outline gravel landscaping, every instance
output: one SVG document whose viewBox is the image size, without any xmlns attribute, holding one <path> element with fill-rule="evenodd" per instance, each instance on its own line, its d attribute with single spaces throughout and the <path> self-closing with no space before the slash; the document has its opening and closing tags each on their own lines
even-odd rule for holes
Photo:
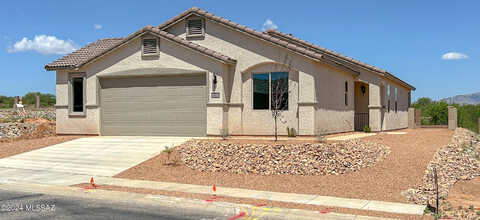
<svg viewBox="0 0 480 220">
<path fill-rule="evenodd" d="M 437 170 L 439 190 L 439 197 L 446 198 L 451 187 L 459 180 L 471 180 L 480 175 L 480 136 L 464 128 L 457 128 L 450 143 L 444 146 L 437 151 L 427 168 L 420 184 L 416 187 L 408 190 L 404 192 L 405 196 L 411 201 L 418 204 L 435 204 L 435 190 L 433 174 L 433 169 L 436 168 Z"/>
<path fill-rule="evenodd" d="M 0 109 L 0 140 L 3 138 L 15 138 L 30 134 L 35 131 L 40 124 L 47 123 L 53 123 L 53 128 L 55 123 L 55 113 L 54 109 L 30 110 L 26 110 L 26 116 L 20 116 L 15 110 L 11 109 Z M 52 133 L 42 135 L 47 136 L 52 135 Z M 50 125 L 43 127 L 51 127 Z M 53 130 L 53 134 L 56 132 Z M 46 130 L 43 128 L 39 128 L 41 129 Z"/>
<path fill-rule="evenodd" d="M 213 172 L 225 171 L 240 174 L 248 174 L 277 175 L 281 174 L 300 175 L 335 175 L 358 171 L 362 168 L 372 166 L 377 162 L 383 159 L 390 153 L 389 147 L 371 142 L 360 141 L 359 139 L 344 142 L 332 143 L 326 143 L 280 144 L 276 143 L 266 144 L 242 144 L 225 141 L 199 140 L 193 140 L 185 143 L 178 148 L 182 162 L 187 166 L 195 170 Z"/>
<path fill-rule="evenodd" d="M 421 181 L 428 164 L 437 150 L 442 146 L 448 144 L 454 131 L 443 129 L 410 129 L 399 131 L 407 134 L 390 134 L 382 133 L 374 136 L 362 138 L 362 142 L 370 142 L 390 147 L 390 153 L 382 160 L 376 162 L 373 166 L 361 168 L 360 170 L 339 175 L 292 175 L 288 174 L 276 175 L 268 175 L 249 173 L 235 173 L 224 171 L 209 172 L 192 169 L 180 160 L 180 155 L 178 148 L 174 148 L 168 160 L 167 153 L 163 153 L 117 175 L 115 177 L 121 178 L 173 182 L 211 186 L 214 184 L 218 187 L 228 187 L 292 193 L 315 194 L 329 196 L 398 202 L 408 202 L 407 198 L 400 193 L 405 190 L 416 186 Z M 226 144 L 230 142 L 242 144 L 265 144 L 268 142 L 255 140 L 230 140 L 226 142 L 217 139 L 217 142 Z M 303 144 L 307 143 L 298 141 L 294 144 Z"/>
</svg>

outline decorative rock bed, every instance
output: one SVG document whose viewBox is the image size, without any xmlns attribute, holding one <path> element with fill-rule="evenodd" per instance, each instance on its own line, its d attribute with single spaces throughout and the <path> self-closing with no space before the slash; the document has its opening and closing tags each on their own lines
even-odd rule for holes
<svg viewBox="0 0 480 220">
<path fill-rule="evenodd" d="M 435 198 L 436 196 L 433 175 L 433 168 L 436 167 L 437 171 L 439 190 L 439 198 L 447 198 L 448 193 L 453 185 L 460 180 L 470 180 L 480 175 L 480 136 L 464 128 L 457 128 L 449 144 L 439 149 L 435 154 L 432 160 L 429 164 L 422 179 L 422 182 L 415 188 L 404 191 L 403 194 L 411 201 L 418 204 L 430 204 L 435 205 Z"/>
<path fill-rule="evenodd" d="M 21 116 L 13 109 L 0 109 L 0 139 L 5 138 L 15 138 L 23 136 L 41 136 L 41 137 L 54 135 L 55 123 L 50 121 L 55 121 L 56 117 L 55 110 L 52 108 L 45 108 L 47 109 L 35 110 L 25 110 L 26 116 Z M 37 129 L 40 124 L 41 128 Z M 52 126 L 53 128 L 53 134 L 52 131 Z"/>
<path fill-rule="evenodd" d="M 0 123 L 0 138 L 13 138 L 21 136 L 25 134 L 33 132 L 36 128 L 37 128 L 38 124 L 24 123 Z"/>
<path fill-rule="evenodd" d="M 212 172 L 223 171 L 241 174 L 251 174 L 274 175 L 282 174 L 299 175 L 335 175 L 358 171 L 361 168 L 372 166 L 377 162 L 385 158 L 390 152 L 389 147 L 374 143 L 357 140 L 352 140 L 344 142 L 333 143 L 275 144 L 238 144 L 218 141 L 200 140 L 193 140 L 183 144 L 178 148 L 181 160 L 189 167 L 196 170 Z"/>
</svg>

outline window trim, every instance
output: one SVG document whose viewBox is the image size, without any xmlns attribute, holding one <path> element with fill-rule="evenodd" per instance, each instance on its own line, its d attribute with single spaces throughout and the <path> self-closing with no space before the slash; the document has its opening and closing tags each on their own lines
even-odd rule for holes
<svg viewBox="0 0 480 220">
<path fill-rule="evenodd" d="M 200 37 L 204 37 L 205 35 L 206 24 L 205 19 L 198 17 L 194 17 L 185 20 L 185 34 L 186 38 L 193 38 Z M 201 34 L 189 34 L 189 22 L 194 20 L 200 20 L 201 22 L 202 28 L 201 26 L 202 32 Z"/>
<path fill-rule="evenodd" d="M 147 38 L 142 38 L 141 43 L 141 47 L 142 57 L 154 56 L 158 56 L 159 54 L 159 42 L 158 38 L 152 37 L 145 37 Z M 156 47 L 156 51 L 155 53 L 147 54 L 144 53 L 144 41 L 146 40 L 155 40 Z"/>
<path fill-rule="evenodd" d="M 284 110 L 282 111 L 289 111 L 290 107 L 290 99 L 289 101 L 290 95 L 290 82 L 289 84 L 290 78 L 290 72 L 288 71 L 274 71 L 270 72 L 251 72 L 251 77 L 252 81 L 251 86 L 251 95 L 252 93 L 251 100 L 252 105 L 251 107 L 253 111 L 272 111 L 271 104 L 272 89 L 271 82 L 271 73 L 280 72 L 286 72 L 287 74 L 288 79 L 287 83 L 288 87 L 287 92 L 288 90 L 287 97 L 287 108 Z M 253 78 L 254 74 L 268 74 L 268 85 L 269 89 L 268 102 L 268 109 L 255 109 L 254 106 L 254 80 Z"/>
<path fill-rule="evenodd" d="M 72 72 L 74 73 L 69 73 L 68 78 L 68 107 L 69 117 L 85 117 L 86 115 L 86 84 L 87 86 L 86 80 L 87 80 L 85 72 Z M 83 111 L 81 112 L 74 112 L 73 109 L 73 87 L 72 83 L 74 78 L 82 78 L 83 80 L 83 89 L 82 93 L 83 97 Z"/>
</svg>

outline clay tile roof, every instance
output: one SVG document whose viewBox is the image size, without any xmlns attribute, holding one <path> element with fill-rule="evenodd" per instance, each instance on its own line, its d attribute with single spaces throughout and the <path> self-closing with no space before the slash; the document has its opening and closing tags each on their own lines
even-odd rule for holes
<svg viewBox="0 0 480 220">
<path fill-rule="evenodd" d="M 398 81 L 403 84 L 412 89 L 415 90 L 415 87 L 401 80 L 395 76 L 384 69 L 379 68 L 352 58 L 341 54 L 337 52 L 327 49 L 306 41 L 295 37 L 293 35 L 284 33 L 277 30 L 268 30 L 263 32 L 272 36 L 288 41 L 295 44 L 299 46 L 303 46 L 305 49 L 309 49 L 319 53 L 332 56 L 341 60 L 347 60 L 347 61 L 363 67 L 385 75 L 391 78 L 396 81 Z"/>
<path fill-rule="evenodd" d="M 107 38 L 105 39 L 101 39 L 89 44 L 88 45 L 52 62 L 45 66 L 45 69 L 49 70 L 64 69 L 75 68 L 77 65 L 88 62 L 89 58 L 96 57 L 104 51 L 112 48 L 124 39 L 122 38 Z"/>
<path fill-rule="evenodd" d="M 303 48 L 298 46 L 291 44 L 293 45 L 288 45 L 288 42 L 278 39 L 274 38 L 267 34 L 255 30 L 229 20 L 218 16 L 196 7 L 193 7 L 189 9 L 174 17 L 169 20 L 158 26 L 159 29 L 164 30 L 178 21 L 189 16 L 193 14 L 207 18 L 240 31 L 242 31 L 269 42 L 278 45 L 286 47 L 291 50 L 295 52 L 309 57 L 318 60 L 322 59 L 322 54 L 316 53 L 310 54 L 305 52 L 300 49 Z"/>
<path fill-rule="evenodd" d="M 157 27 L 147 26 L 125 38 L 114 38 L 102 39 L 88 45 L 51 63 L 46 65 L 44 69 L 48 70 L 67 69 L 78 68 L 94 59 L 103 55 L 117 47 L 142 34 L 148 32 L 176 43 L 196 51 L 225 63 L 232 64 L 236 63 L 236 60 L 220 53 L 181 38 L 161 30 Z"/>
</svg>

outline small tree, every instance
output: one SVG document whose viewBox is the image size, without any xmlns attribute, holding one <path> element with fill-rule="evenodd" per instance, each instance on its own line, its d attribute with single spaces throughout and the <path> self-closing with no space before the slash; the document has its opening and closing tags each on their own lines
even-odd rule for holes
<svg viewBox="0 0 480 220">
<path fill-rule="evenodd" d="M 288 55 L 286 55 L 283 63 L 281 67 L 287 71 L 285 72 L 278 72 L 272 73 L 271 78 L 271 108 L 272 116 L 274 120 L 275 137 L 275 141 L 279 140 L 278 139 L 278 122 L 281 118 L 283 111 L 288 110 L 288 96 L 289 92 L 288 79 L 288 75 L 291 69 L 291 60 L 289 60 Z M 281 121 L 284 123 L 286 122 Z"/>
<path fill-rule="evenodd" d="M 281 119 L 281 115 L 283 111 L 287 110 L 288 106 L 288 78 L 281 78 L 279 79 L 273 79 L 271 80 L 272 88 L 271 105 L 272 117 L 274 118 L 275 140 L 276 142 L 278 138 L 277 139 L 278 120 Z"/>
</svg>

